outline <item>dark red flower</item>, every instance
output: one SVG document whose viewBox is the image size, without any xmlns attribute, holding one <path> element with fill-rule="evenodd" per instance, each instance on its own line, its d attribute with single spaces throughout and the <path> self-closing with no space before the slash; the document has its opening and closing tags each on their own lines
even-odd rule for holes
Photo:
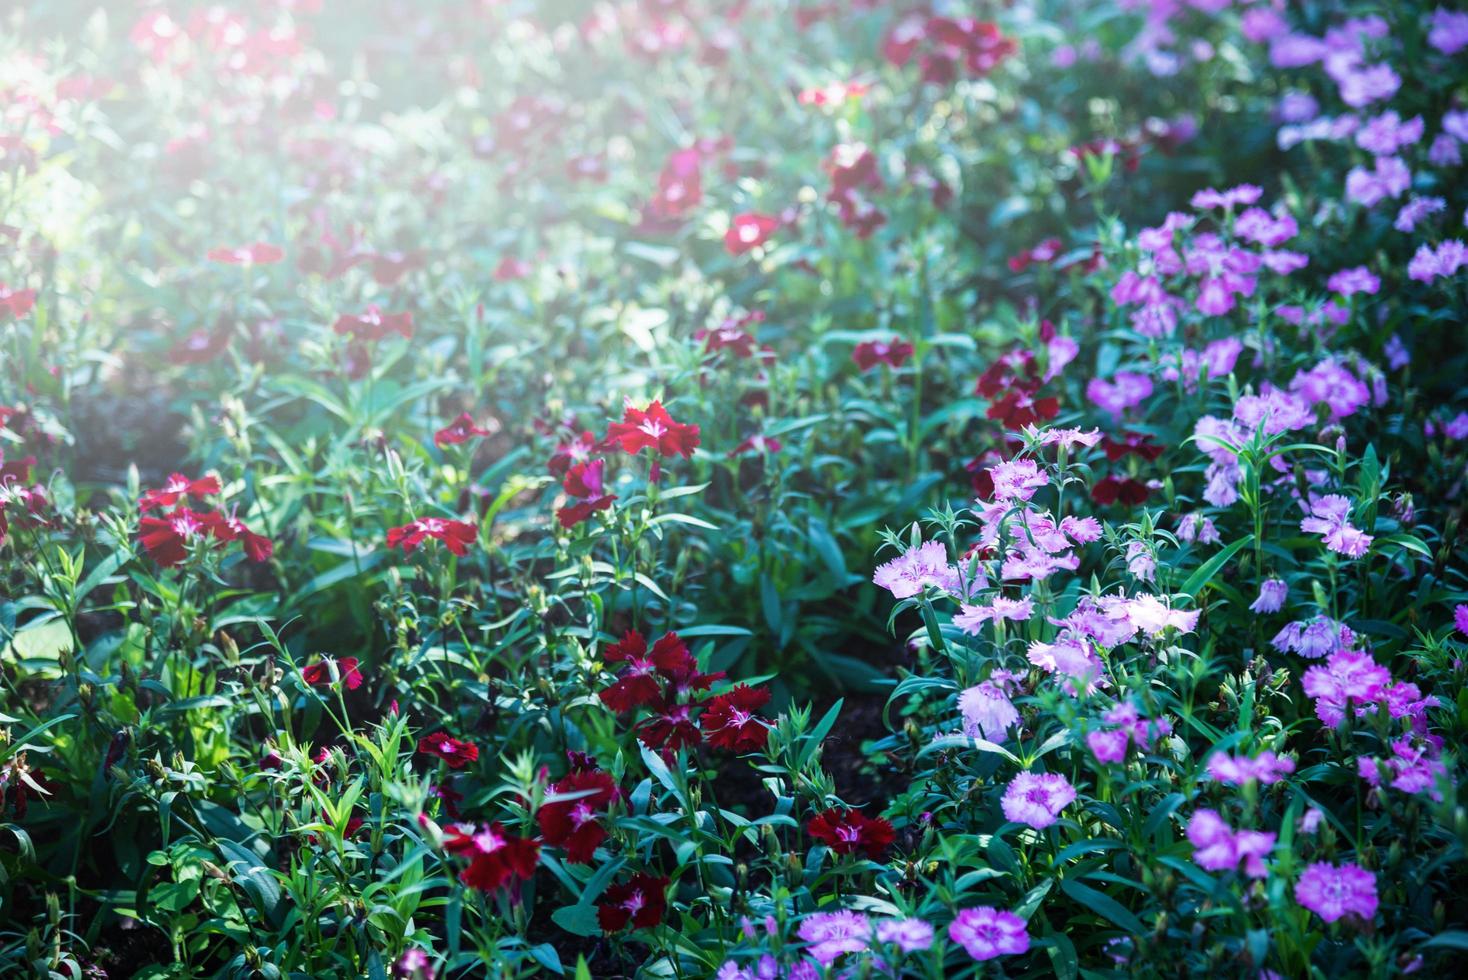
<svg viewBox="0 0 1468 980">
<path fill-rule="evenodd" d="M 731 690 L 711 698 L 700 718 L 700 725 L 707 740 L 713 746 L 739 752 L 748 752 L 764 749 L 768 736 L 768 724 L 754 713 L 771 699 L 767 688 L 738 685 Z"/>
<path fill-rule="evenodd" d="M 472 825 L 454 825 L 445 829 L 444 847 L 450 853 L 470 859 L 470 864 L 458 877 L 466 886 L 490 893 L 520 881 L 532 878 L 538 865 L 540 845 L 536 841 L 511 836 L 498 821 L 475 830 Z"/>
<path fill-rule="evenodd" d="M 414 333 L 414 324 L 411 312 L 385 313 L 375 304 L 368 306 L 364 313 L 356 315 L 344 314 L 338 317 L 333 327 L 334 332 L 340 335 L 350 334 L 358 340 L 367 341 L 379 341 L 396 332 L 406 339 L 411 339 Z"/>
<path fill-rule="evenodd" d="M 696 709 L 697 704 L 664 704 L 660 699 L 651 706 L 654 714 L 640 725 L 636 736 L 650 749 L 672 752 L 699 744 L 703 739 L 698 727 L 691 719 L 691 712 Z"/>
<path fill-rule="evenodd" d="M 879 364 L 886 364 L 893 368 L 900 368 L 913 354 L 915 350 L 913 344 L 895 337 L 889 341 L 867 341 L 858 344 L 853 352 L 852 359 L 864 373 Z"/>
<path fill-rule="evenodd" d="M 1131 453 L 1147 461 L 1155 461 L 1164 452 L 1164 447 L 1154 441 L 1151 435 L 1127 430 L 1119 440 L 1108 436 L 1103 439 L 1102 446 L 1108 460 L 1116 461 Z"/>
<path fill-rule="evenodd" d="M 283 765 L 283 758 L 277 750 L 271 749 L 262 756 L 257 765 L 263 771 L 277 771 L 281 769 Z"/>
<path fill-rule="evenodd" d="M 462 769 L 478 759 L 479 753 L 478 746 L 471 742 L 461 740 L 441 732 L 421 737 L 417 747 L 419 753 L 438 757 L 452 770 Z"/>
<path fill-rule="evenodd" d="M 367 261 L 372 278 L 380 285 L 388 287 L 396 285 L 409 273 L 424 267 L 424 255 L 420 252 L 393 252 L 370 252 L 361 257 L 361 261 Z"/>
<path fill-rule="evenodd" d="M 336 682 L 343 683 L 350 691 L 359 688 L 363 682 L 357 658 L 349 657 L 337 659 L 328 657 L 323 657 L 315 663 L 303 668 L 301 672 L 303 680 L 310 686 L 328 686 Z M 322 748 L 323 755 L 328 750 Z"/>
<path fill-rule="evenodd" d="M 139 542 L 152 558 L 163 568 L 175 567 L 186 559 L 193 544 L 208 537 L 210 533 L 210 525 L 206 515 L 200 514 L 185 507 L 180 507 L 164 517 L 145 516 L 139 520 Z"/>
<path fill-rule="evenodd" d="M 603 444 L 609 448 L 619 446 L 625 453 L 634 454 L 645 448 L 654 449 L 663 456 L 681 455 L 687 459 L 699 444 L 699 426 L 674 422 L 660 402 L 654 400 L 645 411 L 626 405 L 623 422 L 611 424 Z"/>
<path fill-rule="evenodd" d="M 192 480 L 181 474 L 175 473 L 170 476 L 161 488 L 146 490 L 140 498 L 139 509 L 144 512 L 173 506 L 186 496 L 201 497 L 222 492 L 218 478 L 212 475 Z"/>
<path fill-rule="evenodd" d="M 869 818 L 855 810 L 832 808 L 822 812 L 808 822 L 807 831 L 814 838 L 825 844 L 836 854 L 850 854 L 862 849 L 872 859 L 878 859 L 895 838 L 895 831 L 891 824 L 883 818 Z"/>
<path fill-rule="evenodd" d="M 15 290 L 0 282 L 0 313 L 6 314 L 11 318 L 18 319 L 28 314 L 34 305 L 36 294 L 34 289 L 25 289 Z"/>
<path fill-rule="evenodd" d="M 1002 423 L 1006 429 L 1016 431 L 1030 425 L 1055 418 L 1059 412 L 1059 399 L 1052 396 L 1040 396 L 1039 392 L 1044 383 L 1034 353 L 1018 348 L 1003 355 L 986 369 L 976 383 L 976 393 L 992 401 L 985 415 Z"/>
<path fill-rule="evenodd" d="M 568 529 L 585 520 L 594 512 L 610 508 L 616 495 L 606 494 L 603 475 L 605 460 L 599 458 L 575 464 L 567 472 L 562 486 L 567 494 L 580 499 L 579 503 L 559 510 L 556 515 L 562 527 Z"/>
<path fill-rule="evenodd" d="M 1091 491 L 1091 497 L 1096 504 L 1107 505 L 1118 501 L 1129 506 L 1138 506 L 1146 501 L 1149 491 L 1145 484 L 1133 478 L 1121 478 L 1111 474 L 1094 484 Z"/>
<path fill-rule="evenodd" d="M 1059 238 L 1047 238 L 1032 248 L 1024 250 L 1011 257 L 1008 261 L 1008 265 L 1011 271 L 1017 273 L 1024 271 L 1030 264 L 1048 264 L 1053 263 L 1060 253 L 1063 243 Z"/>
<path fill-rule="evenodd" d="M 634 928 L 650 928 L 661 923 L 666 912 L 666 891 L 670 883 L 667 877 L 656 877 L 643 873 L 636 873 L 626 882 L 608 887 L 597 907 L 598 921 L 603 931 L 609 933 L 620 931 L 630 925 Z"/>
<path fill-rule="evenodd" d="M 244 523 L 235 517 L 214 512 L 203 516 L 210 533 L 221 543 L 239 540 L 247 557 L 256 563 L 267 561 L 273 556 L 273 544 L 267 537 L 251 532 Z"/>
<path fill-rule="evenodd" d="M 573 464 L 586 461 L 596 449 L 597 441 L 593 433 L 585 432 L 568 442 L 559 443 L 547 464 L 548 471 L 555 476 L 563 478 Z"/>
<path fill-rule="evenodd" d="M 260 242 L 255 242 L 244 246 L 232 247 L 219 247 L 210 250 L 206 256 L 209 260 L 234 265 L 261 265 L 277 263 L 284 257 L 284 250 L 276 245 Z"/>
<path fill-rule="evenodd" d="M 426 540 L 432 538 L 440 541 L 452 553 L 459 556 L 467 554 L 468 548 L 477 541 L 478 530 L 475 524 L 454 520 L 431 517 L 425 517 L 388 530 L 386 541 L 388 548 L 401 547 L 405 554 L 410 554 Z"/>
<path fill-rule="evenodd" d="M 732 255 L 742 255 L 755 248 L 764 245 L 780 223 L 778 217 L 751 212 L 746 212 L 734 216 L 724 238 L 725 249 Z"/>
<path fill-rule="evenodd" d="M 477 426 L 469 413 L 465 412 L 448 425 L 436 432 L 434 436 L 434 442 L 440 449 L 447 446 L 461 444 L 473 438 L 493 435 L 493 430 Z"/>
<path fill-rule="evenodd" d="M 782 445 L 778 439 L 757 433 L 746 438 L 727 454 L 731 458 L 743 454 L 760 455 L 777 453 L 782 449 Z"/>
<path fill-rule="evenodd" d="M 464 795 L 445 783 L 441 783 L 429 786 L 429 795 L 438 798 L 442 801 L 442 806 L 444 814 L 454 821 L 462 819 L 459 807 Z"/>
<path fill-rule="evenodd" d="M 590 863 L 596 848 L 608 835 L 599 820 L 622 794 L 611 775 L 601 770 L 581 769 L 572 772 L 548 787 L 548 797 L 536 817 L 545 843 L 565 848 L 567 860 L 573 863 Z"/>
<path fill-rule="evenodd" d="M 757 342 L 754 336 L 744 328 L 752 324 L 762 322 L 765 316 L 762 312 L 756 311 L 737 318 L 730 317 L 722 322 L 718 327 L 710 329 L 701 329 L 694 334 L 695 339 L 704 341 L 706 354 L 715 355 L 723 351 L 731 351 L 737 358 L 744 359 L 752 357 L 757 349 Z"/>
</svg>

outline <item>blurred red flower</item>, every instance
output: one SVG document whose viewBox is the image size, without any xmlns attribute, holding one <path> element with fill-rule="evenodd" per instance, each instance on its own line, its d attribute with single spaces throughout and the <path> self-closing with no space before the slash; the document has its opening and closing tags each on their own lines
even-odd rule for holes
<svg viewBox="0 0 1468 980">
<path fill-rule="evenodd" d="M 260 265 L 273 264 L 282 260 L 285 253 L 281 247 L 263 242 L 255 242 L 244 246 L 230 247 L 218 247 L 207 251 L 208 260 L 234 265 Z"/>
<path fill-rule="evenodd" d="M 350 657 L 340 658 L 323 657 L 315 663 L 307 666 L 301 670 L 303 680 L 310 686 L 323 686 L 338 682 L 343 683 L 350 690 L 354 690 L 361 686 L 363 679 L 359 669 L 359 659 Z"/>
<path fill-rule="evenodd" d="M 915 350 L 913 345 L 895 336 L 891 341 L 866 341 L 858 344 L 853 352 L 852 359 L 864 373 L 879 364 L 886 364 L 893 368 L 899 368 L 912 356 Z"/>
<path fill-rule="evenodd" d="M 470 825 L 454 825 L 446 828 L 444 846 L 451 854 L 470 857 L 470 865 L 458 875 L 462 883 L 479 891 L 491 892 L 533 877 L 539 858 L 539 843 L 510 835 L 498 821 L 476 830 Z"/>
<path fill-rule="evenodd" d="M 746 212 L 734 216 L 724 239 L 725 248 L 732 255 L 738 256 L 765 244 L 780 222 L 777 217 L 750 212 Z"/>
<path fill-rule="evenodd" d="M 434 436 L 434 442 L 440 449 L 447 446 L 461 444 L 473 438 L 493 435 L 492 429 L 478 427 L 469 413 L 465 412 L 456 418 L 453 422 L 437 431 Z"/>
<path fill-rule="evenodd" d="M 444 733 L 441 732 L 421 737 L 418 742 L 417 748 L 419 753 L 438 757 L 451 769 L 457 770 L 465 767 L 478 759 L 479 751 L 477 744 L 455 738 Z"/>
</svg>

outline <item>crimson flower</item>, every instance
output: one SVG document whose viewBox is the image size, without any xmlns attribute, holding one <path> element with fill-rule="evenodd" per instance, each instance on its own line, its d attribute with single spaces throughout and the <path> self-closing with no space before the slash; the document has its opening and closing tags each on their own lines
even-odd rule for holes
<svg viewBox="0 0 1468 980">
<path fill-rule="evenodd" d="M 303 680 L 310 686 L 327 686 L 337 682 L 343 683 L 350 691 L 360 687 L 363 681 L 359 668 L 359 659 L 351 657 L 337 659 L 324 656 L 315 663 L 307 666 L 301 670 Z"/>
<path fill-rule="evenodd" d="M 420 754 L 437 756 L 451 769 L 457 770 L 465 767 L 478 759 L 479 751 L 478 746 L 471 742 L 458 739 L 440 732 L 430 735 L 421 737 L 417 747 Z"/>
<path fill-rule="evenodd" d="M 741 684 L 709 701 L 700 718 L 700 725 L 710 745 L 738 752 L 749 752 L 764 749 L 768 736 L 768 724 L 754 713 L 769 701 L 771 696 L 767 688 L 750 686 Z"/>
<path fill-rule="evenodd" d="M 654 714 L 637 729 L 637 736 L 648 748 L 668 752 L 675 752 L 681 748 L 695 746 L 701 742 L 702 735 L 698 727 L 691 719 L 691 713 L 698 705 L 687 703 L 666 705 L 660 698 L 651 705 Z"/>
<path fill-rule="evenodd" d="M 623 422 L 610 424 L 603 445 L 609 448 L 619 446 L 625 453 L 634 454 L 645 448 L 655 449 L 662 456 L 681 455 L 687 459 L 699 444 L 699 429 L 697 425 L 674 422 L 659 401 L 653 400 L 645 411 L 628 405 L 625 409 Z"/>
<path fill-rule="evenodd" d="M 1048 264 L 1053 263 L 1060 253 L 1063 246 L 1061 239 L 1057 238 L 1047 238 L 1031 248 L 1022 251 L 1011 257 L 1008 261 L 1008 266 L 1011 272 L 1018 273 L 1022 272 L 1032 264 Z"/>
<path fill-rule="evenodd" d="M 333 325 L 334 332 L 340 335 L 350 334 L 361 341 L 379 341 L 396 332 L 406 339 L 411 339 L 414 333 L 414 324 L 411 312 L 385 313 L 375 304 L 371 304 L 361 315 L 342 314 Z"/>
<path fill-rule="evenodd" d="M 596 437 L 590 432 L 584 432 L 567 442 L 559 443 L 547 463 L 548 472 L 555 477 L 564 477 L 573 464 L 588 460 L 597 447 Z"/>
<path fill-rule="evenodd" d="M 447 446 L 461 444 L 473 438 L 493 435 L 492 430 L 478 427 L 469 413 L 464 412 L 448 425 L 436 432 L 434 436 L 434 442 L 441 449 Z"/>
<path fill-rule="evenodd" d="M 630 925 L 634 928 L 650 928 L 661 923 L 666 912 L 666 891 L 670 883 L 667 877 L 656 877 L 643 873 L 636 873 L 626 882 L 608 887 L 597 907 L 598 922 L 605 933 L 617 932 Z"/>
<path fill-rule="evenodd" d="M 913 344 L 895 337 L 889 341 L 868 341 L 858 344 L 853 352 L 852 358 L 862 372 L 868 371 L 880 364 L 886 364 L 894 369 L 902 366 L 913 354 L 915 350 Z"/>
<path fill-rule="evenodd" d="M 141 517 L 139 528 L 139 542 L 152 558 L 163 568 L 174 567 L 185 560 L 193 543 L 208 536 L 209 526 L 206 516 L 181 506 L 165 517 Z"/>
<path fill-rule="evenodd" d="M 726 350 L 731 351 L 737 358 L 744 359 L 752 357 L 757 349 L 757 339 L 744 328 L 764 321 L 764 312 L 756 311 L 737 318 L 731 317 L 726 319 L 716 328 L 702 328 L 694 334 L 694 339 L 705 341 L 705 352 L 711 356 Z"/>
<path fill-rule="evenodd" d="M 0 313 L 7 314 L 10 318 L 18 319 L 28 314 L 33 307 L 36 294 L 34 289 L 25 289 L 15 290 L 5 284 L 0 283 Z"/>
<path fill-rule="evenodd" d="M 469 866 L 458 875 L 462 884 L 480 891 L 492 892 L 533 877 L 539 858 L 539 844 L 533 840 L 515 837 L 509 834 L 498 821 L 476 830 L 472 825 L 454 825 L 446 829 L 444 846 L 451 854 L 470 857 Z"/>
<path fill-rule="evenodd" d="M 273 554 L 273 543 L 266 537 L 253 532 L 238 518 L 217 512 L 213 512 L 203 516 L 209 531 L 221 544 L 238 540 L 248 558 L 256 563 L 268 561 Z"/>
<path fill-rule="evenodd" d="M 1052 396 L 1038 396 L 1043 383 L 1034 353 L 1027 350 L 1014 350 L 1004 355 L 982 373 L 976 384 L 976 393 L 992 401 L 985 415 L 991 419 L 999 420 L 1005 428 L 1016 431 L 1040 421 L 1053 419 L 1059 414 L 1059 399 Z"/>
<path fill-rule="evenodd" d="M 1148 487 L 1143 483 L 1133 478 L 1121 478 L 1114 475 L 1110 475 L 1092 485 L 1091 496 L 1096 504 L 1107 505 L 1119 501 L 1125 505 L 1136 506 L 1145 502 L 1149 493 Z"/>
<path fill-rule="evenodd" d="M 714 681 L 724 677 L 723 673 L 705 674 L 699 672 L 696 660 L 676 633 L 669 632 L 656 641 L 649 652 L 645 639 L 638 631 L 629 630 L 619 642 L 607 648 L 603 658 L 609 663 L 627 663 L 627 668 L 611 686 L 600 692 L 599 696 L 608 707 L 620 713 L 631 711 L 638 707 L 652 705 L 661 699 L 663 682 L 670 684 L 673 696 L 693 690 L 706 690 Z"/>
<path fill-rule="evenodd" d="M 439 540 L 453 555 L 464 556 L 479 534 L 475 524 L 460 521 L 431 517 L 417 519 L 405 525 L 388 529 L 386 541 L 388 549 L 401 547 L 405 555 L 410 554 L 429 538 Z"/>
<path fill-rule="evenodd" d="M 731 458 L 741 455 L 760 455 L 777 453 L 783 448 L 779 440 L 756 433 L 746 438 L 727 454 Z"/>
<path fill-rule="evenodd" d="M 565 847 L 567 860 L 573 863 L 590 863 L 596 848 L 608 835 L 599 820 L 621 796 L 620 790 L 611 775 L 599 769 L 577 769 L 548 787 L 549 796 L 536 816 L 544 841 L 550 845 Z"/>
<path fill-rule="evenodd" d="M 1147 461 L 1155 461 L 1164 452 L 1164 447 L 1156 443 L 1151 435 L 1130 431 L 1126 431 L 1120 440 L 1108 436 L 1103 439 L 1102 447 L 1108 460 L 1116 461 L 1131 453 Z"/>
<path fill-rule="evenodd" d="M 559 510 L 556 515 L 562 527 L 568 529 L 585 520 L 594 512 L 610 508 L 615 499 L 615 495 L 603 493 L 605 488 L 603 473 L 606 460 L 600 458 L 579 463 L 569 469 L 565 477 L 563 488 L 567 494 L 580 499 L 579 503 Z"/>
<path fill-rule="evenodd" d="M 218 478 L 211 475 L 192 480 L 181 474 L 175 473 L 170 476 L 161 488 L 146 490 L 139 501 L 139 509 L 144 512 L 174 506 L 180 499 L 191 496 L 201 497 L 222 492 Z"/>
<path fill-rule="evenodd" d="M 281 247 L 271 244 L 258 241 L 247 245 L 235 247 L 219 247 L 209 250 L 206 256 L 209 260 L 234 265 L 258 265 L 273 264 L 281 261 L 285 253 Z"/>
<path fill-rule="evenodd" d="M 746 212 L 734 216 L 724 239 L 725 248 L 732 255 L 742 255 L 757 247 L 764 245 L 779 224 L 778 217 L 751 212 Z"/>
<path fill-rule="evenodd" d="M 871 859 L 877 859 L 894 840 L 895 832 L 891 824 L 883 818 L 869 818 L 858 811 L 831 807 L 810 820 L 807 825 L 807 831 L 815 839 L 825 844 L 836 854 L 849 854 L 863 849 Z"/>
</svg>

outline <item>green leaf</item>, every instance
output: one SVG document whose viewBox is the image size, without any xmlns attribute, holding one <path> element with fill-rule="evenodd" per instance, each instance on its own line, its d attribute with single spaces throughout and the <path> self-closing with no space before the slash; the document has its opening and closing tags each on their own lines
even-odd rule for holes
<svg viewBox="0 0 1468 980">
<path fill-rule="evenodd" d="M 1195 597 L 1222 568 L 1231 559 L 1241 550 L 1253 542 L 1253 535 L 1251 534 L 1234 542 L 1207 560 L 1194 571 L 1179 589 L 1180 593 Z"/>
<path fill-rule="evenodd" d="M 1061 888 L 1066 894 L 1086 908 L 1097 913 L 1133 935 L 1141 935 L 1147 931 L 1139 919 L 1118 902 L 1107 895 L 1076 880 L 1068 879 L 1061 881 Z"/>
</svg>

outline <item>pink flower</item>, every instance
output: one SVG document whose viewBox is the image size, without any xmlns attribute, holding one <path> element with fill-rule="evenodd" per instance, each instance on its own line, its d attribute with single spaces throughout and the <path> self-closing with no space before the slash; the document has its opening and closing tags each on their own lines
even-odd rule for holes
<svg viewBox="0 0 1468 980">
<path fill-rule="evenodd" d="M 1306 694 L 1315 699 L 1316 716 L 1327 726 L 1335 727 L 1343 721 L 1346 709 L 1353 700 L 1358 706 L 1374 704 L 1382 700 L 1391 681 L 1389 670 L 1375 663 L 1368 652 L 1342 650 L 1331 655 L 1324 666 L 1310 667 L 1303 676 L 1302 684 Z M 1356 713 L 1361 714 L 1363 710 L 1359 707 Z"/>
<path fill-rule="evenodd" d="M 1066 778 L 1061 774 L 1021 772 L 1009 783 L 1001 801 L 1001 807 L 1006 819 L 1041 830 L 1055 823 L 1060 812 L 1076 799 L 1076 791 Z"/>
<path fill-rule="evenodd" d="M 1216 753 L 1208 759 L 1207 768 L 1210 778 L 1226 784 L 1241 786 L 1249 782 L 1256 781 L 1266 785 L 1276 783 L 1295 769 L 1294 759 L 1266 750 L 1253 759 L 1243 756 L 1231 756 L 1226 753 Z"/>
<path fill-rule="evenodd" d="M 1015 955 L 1027 952 L 1031 944 L 1025 920 L 1011 912 L 986 906 L 980 906 L 960 911 L 948 928 L 950 939 L 961 946 L 975 961 L 984 961 L 1002 955 Z"/>
<path fill-rule="evenodd" d="M 742 255 L 766 243 L 772 233 L 779 225 L 779 219 L 773 216 L 747 212 L 734 216 L 724 239 L 725 248 L 732 255 Z"/>
<path fill-rule="evenodd" d="M 892 944 L 905 953 L 918 952 L 930 949 L 934 936 L 934 930 L 931 924 L 921 919 L 913 918 L 889 918 L 879 920 L 876 924 L 875 933 L 879 942 Z"/>
<path fill-rule="evenodd" d="M 1454 609 L 1454 620 L 1455 626 L 1459 633 L 1468 636 L 1468 604 L 1457 604 Z"/>
<path fill-rule="evenodd" d="M 870 920 L 866 915 L 848 910 L 835 912 L 811 914 L 803 920 L 797 932 L 799 938 L 809 944 L 806 951 L 824 966 L 828 967 L 845 953 L 860 953 L 869 947 L 872 931 Z"/>
<path fill-rule="evenodd" d="M 1347 915 L 1355 915 L 1368 922 L 1374 918 L 1378 903 L 1376 880 L 1373 874 L 1353 863 L 1347 862 L 1337 866 L 1324 862 L 1315 862 L 1307 868 L 1296 883 L 1294 890 L 1296 900 L 1304 907 L 1318 914 L 1326 923 L 1332 923 Z"/>
<path fill-rule="evenodd" d="M 1370 547 L 1373 537 L 1359 530 L 1349 523 L 1351 502 L 1341 495 L 1331 494 L 1319 498 L 1311 504 L 1311 516 L 1302 520 L 1300 526 L 1302 531 L 1321 534 L 1328 549 L 1350 558 L 1361 558 Z"/>
<path fill-rule="evenodd" d="M 1086 396 L 1099 408 L 1110 413 L 1115 417 L 1120 417 L 1126 410 L 1142 403 L 1153 391 L 1153 384 L 1146 376 L 1132 372 L 1118 372 L 1111 381 L 1095 377 L 1087 384 Z"/>
<path fill-rule="evenodd" d="M 877 567 L 873 575 L 873 583 L 890 591 L 895 598 L 903 599 L 918 595 L 928 586 L 933 586 L 955 594 L 960 590 L 960 576 L 957 568 L 948 562 L 948 552 L 942 542 L 930 541 L 908 550 L 900 556 Z"/>
<path fill-rule="evenodd" d="M 1020 717 L 1009 696 L 1008 689 L 1009 673 L 1004 671 L 996 671 L 990 678 L 962 692 L 958 700 L 958 706 L 963 718 L 965 734 L 982 738 L 989 741 L 1002 740 L 1010 728 L 1019 722 Z"/>
<path fill-rule="evenodd" d="M 1253 878 L 1262 878 L 1268 876 L 1264 860 L 1273 848 L 1277 839 L 1275 834 L 1252 831 L 1233 831 L 1216 811 L 1207 808 L 1198 810 L 1190 820 L 1186 830 L 1188 838 L 1195 848 L 1193 859 L 1201 868 L 1214 871 L 1234 871 L 1242 860 L 1246 876 Z"/>
<path fill-rule="evenodd" d="M 999 502 L 1028 501 L 1038 489 L 1048 484 L 1048 476 L 1040 470 L 1036 462 L 1030 459 L 1018 459 L 1001 463 L 989 470 L 994 486 L 992 497 Z"/>
</svg>

